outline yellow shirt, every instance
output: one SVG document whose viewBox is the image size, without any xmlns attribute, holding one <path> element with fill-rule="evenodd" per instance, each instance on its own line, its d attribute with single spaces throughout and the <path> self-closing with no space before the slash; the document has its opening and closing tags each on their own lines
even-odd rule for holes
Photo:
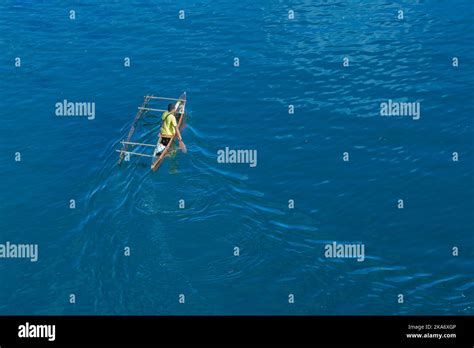
<svg viewBox="0 0 474 348">
<path fill-rule="evenodd" d="M 175 117 L 173 114 L 166 111 L 162 115 L 162 119 L 163 121 L 161 129 L 161 134 L 162 136 L 171 137 L 175 134 L 175 127 L 177 126 L 177 122 Z"/>
</svg>

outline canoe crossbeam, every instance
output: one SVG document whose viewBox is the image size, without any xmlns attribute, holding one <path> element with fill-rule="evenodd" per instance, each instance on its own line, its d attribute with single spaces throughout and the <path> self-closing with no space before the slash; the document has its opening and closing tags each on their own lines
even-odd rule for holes
<svg viewBox="0 0 474 348">
<path fill-rule="evenodd" d="M 138 107 L 139 110 L 149 111 L 153 111 L 164 112 L 168 110 L 160 109 L 152 108 L 142 107 Z"/>
<path fill-rule="evenodd" d="M 172 98 L 156 96 L 147 96 L 149 95 L 145 96 L 146 98 L 153 99 L 165 100 L 180 101 L 184 102 L 186 100 L 177 98 Z"/>
<path fill-rule="evenodd" d="M 121 150 L 116 150 L 116 152 L 118 152 L 122 154 L 128 154 L 140 156 L 145 157 L 152 157 L 150 158 L 156 157 L 151 155 L 136 152 Z"/>
<path fill-rule="evenodd" d="M 121 144 L 127 145 L 138 146 L 146 146 L 155 148 L 156 146 L 157 145 L 143 143 L 131 142 L 125 141 L 121 141 Z"/>
</svg>

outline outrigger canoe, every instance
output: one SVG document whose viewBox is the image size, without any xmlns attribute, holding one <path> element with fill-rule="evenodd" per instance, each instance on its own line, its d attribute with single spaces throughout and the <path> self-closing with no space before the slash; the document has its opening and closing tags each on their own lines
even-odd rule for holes
<svg viewBox="0 0 474 348">
<path fill-rule="evenodd" d="M 121 164 L 126 157 L 133 155 L 152 158 L 150 169 L 155 172 L 161 165 L 166 157 L 170 155 L 177 136 L 175 134 L 163 150 L 161 145 L 161 133 L 159 136 L 156 145 L 144 143 L 132 142 L 131 140 L 134 134 L 140 119 L 149 112 L 163 112 L 168 110 L 148 107 L 153 100 L 162 100 L 175 101 L 175 115 L 180 132 L 183 128 L 185 123 L 186 91 L 178 98 L 179 99 L 155 96 L 144 96 L 144 103 L 139 108 L 129 132 L 126 140 L 122 141 L 121 140 L 122 150 L 115 150 L 120 153 L 119 158 L 119 164 Z M 128 150 L 130 146 L 153 148 L 153 153 L 150 154 Z"/>
</svg>

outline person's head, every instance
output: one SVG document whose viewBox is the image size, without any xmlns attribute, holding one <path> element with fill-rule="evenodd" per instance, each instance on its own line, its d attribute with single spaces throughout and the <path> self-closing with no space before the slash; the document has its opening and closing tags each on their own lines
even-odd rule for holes
<svg viewBox="0 0 474 348">
<path fill-rule="evenodd" d="M 168 112 L 171 112 L 175 110 L 175 105 L 171 103 L 169 104 L 168 105 Z"/>
</svg>

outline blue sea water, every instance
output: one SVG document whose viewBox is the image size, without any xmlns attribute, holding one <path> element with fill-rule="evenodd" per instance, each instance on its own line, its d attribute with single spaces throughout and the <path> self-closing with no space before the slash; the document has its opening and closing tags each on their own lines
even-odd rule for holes
<svg viewBox="0 0 474 348">
<path fill-rule="evenodd" d="M 39 260 L 0 258 L 0 314 L 132 314 L 136 315 L 193 314 L 355 315 L 474 314 L 473 122 L 474 100 L 473 1 L 341 1 L 2 1 L 0 5 L 0 173 L 0 243 L 38 243 Z M 148 159 L 135 158 L 119 167 L 116 150 L 127 133 L 137 109 L 146 94 L 176 97 L 187 91 L 189 119 L 182 135 L 189 151 L 167 160 L 157 173 L 150 172 Z M 421 102 L 421 118 L 379 117 L 380 103 L 387 100 Z M 365 247 L 365 261 L 325 258 L 325 244 L 336 243 L 362 243 Z M 55 103 L 65 100 L 96 103 L 96 118 L 55 116 Z M 258 166 L 217 163 L 217 151 L 225 148 L 258 150 Z M 139 141 L 155 142 L 158 120 L 150 117 Z M 452 57 L 459 57 L 459 67 L 452 67 Z M 404 199 L 404 209 L 397 209 L 397 199 Z M 178 303 L 179 294 L 185 294 L 186 304 Z M 349 152 L 350 162 L 343 162 L 343 152 Z M 124 58 L 130 57 L 131 67 L 124 67 Z M 295 304 L 288 303 L 289 293 L 295 296 Z M 452 161 L 453 152 L 459 153 L 459 162 Z M 76 295 L 76 304 L 69 303 L 70 294 Z M 180 9 L 185 11 L 185 20 L 178 19 Z M 294 105 L 295 114 L 288 114 L 288 105 Z M 124 256 L 124 247 L 130 247 L 131 256 Z M 15 57 L 21 58 L 21 67 L 15 67 Z M 70 209 L 70 199 L 76 200 L 76 209 Z M 289 20 L 288 10 L 293 10 L 296 18 Z M 343 58 L 349 58 L 349 67 L 343 67 Z M 185 200 L 185 209 L 179 209 L 179 200 Z M 240 247 L 240 256 L 234 256 L 234 247 Z M 398 294 L 404 294 L 404 303 L 398 303 Z M 15 161 L 15 153 L 21 153 L 21 162 Z M 459 248 L 459 256 L 453 256 L 453 247 Z M 403 9 L 404 19 L 396 18 Z"/>
</svg>

